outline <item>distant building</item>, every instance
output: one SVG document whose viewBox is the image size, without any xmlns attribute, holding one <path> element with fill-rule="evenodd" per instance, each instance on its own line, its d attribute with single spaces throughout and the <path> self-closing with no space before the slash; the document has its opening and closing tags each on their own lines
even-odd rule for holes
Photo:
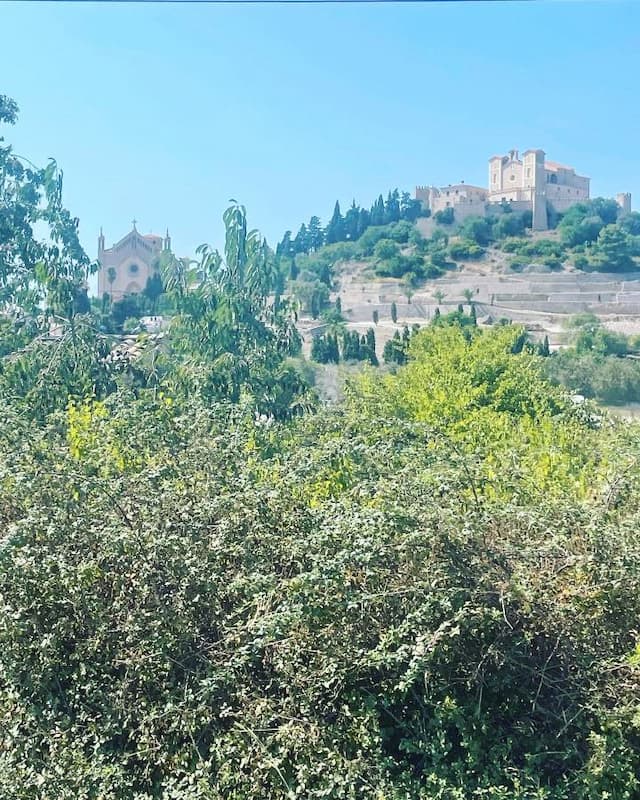
<svg viewBox="0 0 640 800">
<path fill-rule="evenodd" d="M 114 300 L 120 299 L 126 295 L 140 293 L 144 290 L 148 279 L 158 271 L 160 253 L 171 250 L 171 240 L 168 230 L 165 237 L 154 234 L 142 235 L 137 231 L 135 219 L 132 230 L 111 248 L 105 249 L 102 229 L 98 241 L 98 292 L 100 297 L 107 293 Z"/>
<path fill-rule="evenodd" d="M 416 187 L 416 199 L 421 200 L 424 207 L 429 209 L 433 215 L 452 206 L 457 221 L 461 221 L 469 216 L 484 216 L 487 199 L 487 189 L 462 183 L 443 187 L 422 186 Z"/>
<path fill-rule="evenodd" d="M 484 216 L 501 212 L 506 202 L 513 210 L 532 211 L 532 226 L 535 231 L 548 229 L 547 210 L 549 205 L 559 212 L 565 212 L 570 206 L 590 198 L 590 178 L 577 174 L 574 168 L 546 160 L 544 150 L 529 149 L 520 156 L 518 150 L 512 150 L 506 155 L 489 158 L 489 180 L 488 189 L 466 185 L 462 183 L 441 188 L 422 186 L 416 187 L 416 196 L 433 214 L 449 207 L 453 208 L 456 221 L 460 222 L 469 216 Z M 617 196 L 616 200 L 625 212 L 631 209 L 631 195 L 626 193 Z"/>
</svg>

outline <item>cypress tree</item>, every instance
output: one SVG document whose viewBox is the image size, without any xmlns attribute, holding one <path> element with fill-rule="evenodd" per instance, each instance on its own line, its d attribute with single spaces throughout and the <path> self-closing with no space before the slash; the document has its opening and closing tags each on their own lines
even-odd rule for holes
<svg viewBox="0 0 640 800">
<path fill-rule="evenodd" d="M 329 244 L 344 241 L 345 236 L 344 223 L 340 208 L 339 201 L 336 201 L 332 217 L 327 227 L 325 234 L 326 243 Z"/>
<path fill-rule="evenodd" d="M 393 324 L 397 323 L 397 307 L 395 301 L 391 304 L 391 317 Z"/>
</svg>

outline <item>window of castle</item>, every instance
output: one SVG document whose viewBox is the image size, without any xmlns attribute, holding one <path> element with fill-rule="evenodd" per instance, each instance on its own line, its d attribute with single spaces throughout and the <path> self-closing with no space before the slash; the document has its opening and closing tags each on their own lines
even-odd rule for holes
<svg viewBox="0 0 640 800">
<path fill-rule="evenodd" d="M 132 264 L 129 266 L 129 270 L 128 270 L 130 275 L 135 275 L 139 272 L 139 268 L 137 264 Z"/>
</svg>

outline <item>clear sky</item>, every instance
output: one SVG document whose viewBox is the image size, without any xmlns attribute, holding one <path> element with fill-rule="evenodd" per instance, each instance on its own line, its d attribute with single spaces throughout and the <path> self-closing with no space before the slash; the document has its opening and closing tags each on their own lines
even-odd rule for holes
<svg viewBox="0 0 640 800">
<path fill-rule="evenodd" d="M 486 185 L 487 157 L 515 148 L 543 147 L 550 159 L 570 164 L 591 177 L 593 195 L 633 191 L 635 207 L 640 200 L 640 107 L 637 100 L 640 77 L 640 2 L 607 2 L 451 3 L 404 5 L 257 6 L 0 3 L 0 92 L 16 99 L 21 109 L 19 124 L 4 134 L 20 153 L 39 163 L 53 155 L 65 172 L 65 204 L 80 218 L 83 244 L 94 258 L 99 225 L 103 226 L 108 246 L 129 231 L 134 216 L 142 233 L 172 231 L 175 252 L 187 255 L 201 242 L 221 244 L 221 213 L 231 197 L 247 205 L 250 225 L 263 231 L 272 243 L 314 213 L 326 220 L 335 201 L 368 203 L 394 186 L 412 191 L 416 183 L 465 182 Z"/>
</svg>

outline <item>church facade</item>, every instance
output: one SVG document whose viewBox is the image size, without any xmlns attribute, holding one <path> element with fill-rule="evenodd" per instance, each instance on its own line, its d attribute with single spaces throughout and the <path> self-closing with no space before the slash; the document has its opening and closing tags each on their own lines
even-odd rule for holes
<svg viewBox="0 0 640 800">
<path fill-rule="evenodd" d="M 101 229 L 98 241 L 98 293 L 101 298 L 106 292 L 114 302 L 127 295 L 141 293 L 144 289 L 148 279 L 158 272 L 159 258 L 162 252 L 171 250 L 171 241 L 168 230 L 165 237 L 154 234 L 143 235 L 138 232 L 135 219 L 132 230 L 112 247 L 105 249 L 105 240 Z"/>
</svg>

